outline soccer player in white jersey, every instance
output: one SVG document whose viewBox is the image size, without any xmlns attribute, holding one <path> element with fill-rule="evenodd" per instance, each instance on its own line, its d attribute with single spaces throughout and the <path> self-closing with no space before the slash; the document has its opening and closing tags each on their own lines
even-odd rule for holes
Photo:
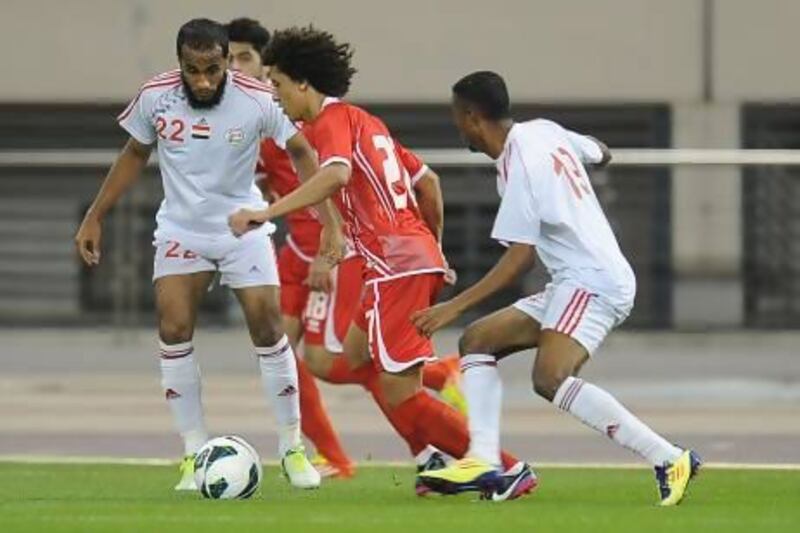
<svg viewBox="0 0 800 533">
<path fill-rule="evenodd" d="M 507 285 L 531 267 L 537 255 L 552 278 L 541 293 L 526 297 L 468 326 L 459 342 L 465 394 L 467 398 L 471 443 L 468 456 L 445 469 L 421 473 L 420 482 L 439 492 L 456 492 L 459 487 L 479 487 L 494 500 L 503 500 L 508 487 L 497 488 L 497 477 L 502 387 L 496 363 L 502 358 L 525 349 L 538 348 L 533 373 L 533 386 L 536 393 L 618 444 L 636 453 L 654 465 L 662 506 L 680 503 L 690 479 L 701 466 L 695 453 L 677 447 L 653 431 L 604 390 L 576 376 L 610 331 L 624 320 L 632 309 L 636 287 L 634 274 L 620 249 L 585 171 L 585 164 L 603 166 L 611 159 L 607 147 L 598 140 L 572 132 L 546 119 L 514 124 L 510 114 L 509 98 L 503 79 L 495 73 L 483 71 L 467 75 L 453 86 L 453 114 L 455 123 L 471 149 L 485 153 L 497 162 L 499 194 L 502 198 L 491 236 L 509 247 L 496 265 L 478 282 L 450 300 L 416 313 L 412 321 L 426 336 L 455 320 L 459 315 Z"/>
<path fill-rule="evenodd" d="M 101 222 L 109 210 L 140 175 L 156 145 L 165 196 L 156 215 L 154 277 L 159 328 L 161 381 L 176 427 L 184 441 L 185 453 L 178 490 L 196 490 L 193 475 L 193 455 L 209 439 L 204 420 L 199 369 L 193 355 L 192 340 L 199 303 L 219 271 L 221 284 L 231 286 L 242 307 L 258 359 L 265 394 L 273 406 L 278 427 L 279 451 L 284 472 L 292 485 L 302 488 L 319 487 L 319 475 L 306 458 L 300 435 L 297 374 L 294 355 L 282 328 L 279 301 L 278 275 L 270 235 L 272 228 L 268 224 L 239 239 L 229 233 L 227 217 L 242 206 L 266 206 L 253 178 L 260 140 L 268 136 L 288 150 L 299 173 L 311 176 L 317 170 L 316 156 L 307 141 L 293 126 L 261 82 L 227 70 L 228 40 L 226 29 L 214 20 L 194 19 L 181 26 L 176 40 L 180 69 L 157 76 L 146 83 L 117 120 L 130 136 L 86 214 L 75 239 L 80 255 L 90 267 L 100 261 Z"/>
</svg>

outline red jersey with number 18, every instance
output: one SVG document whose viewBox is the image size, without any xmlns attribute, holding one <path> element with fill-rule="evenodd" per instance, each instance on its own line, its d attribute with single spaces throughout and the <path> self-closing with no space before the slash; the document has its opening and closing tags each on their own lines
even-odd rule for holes
<svg viewBox="0 0 800 533">
<path fill-rule="evenodd" d="M 333 98 L 327 98 L 318 117 L 308 126 L 312 129 L 309 136 L 317 151 L 321 167 L 335 163 L 345 164 L 351 168 L 352 174 L 349 182 L 334 199 L 347 225 L 348 232 L 358 252 L 367 262 L 366 282 L 371 282 L 417 274 L 445 271 L 444 260 L 437 241 L 422 219 L 416 202 L 406 161 L 408 156 L 395 142 L 384 123 L 360 108 Z"/>
</svg>

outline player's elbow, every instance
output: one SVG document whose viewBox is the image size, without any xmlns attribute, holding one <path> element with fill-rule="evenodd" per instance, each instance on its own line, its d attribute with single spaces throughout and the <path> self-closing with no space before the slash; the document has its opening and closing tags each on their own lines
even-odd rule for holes
<svg viewBox="0 0 800 533">
<path fill-rule="evenodd" d="M 600 168 L 606 167 L 612 160 L 613 158 L 612 154 L 610 150 L 606 145 L 601 143 L 601 149 L 602 157 L 600 161 L 597 165 Z"/>
<path fill-rule="evenodd" d="M 612 158 L 612 154 L 609 148 L 605 143 L 594 137 L 591 137 L 592 141 L 597 145 L 600 150 L 601 154 L 600 160 L 593 165 L 597 168 L 602 168 L 606 166 L 611 162 Z"/>
</svg>

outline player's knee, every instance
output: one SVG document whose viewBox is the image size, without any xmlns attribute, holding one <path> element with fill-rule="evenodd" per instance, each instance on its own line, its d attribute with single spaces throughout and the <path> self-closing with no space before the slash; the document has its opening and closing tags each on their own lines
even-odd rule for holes
<svg viewBox="0 0 800 533">
<path fill-rule="evenodd" d="M 493 350 L 485 338 L 480 328 L 470 325 L 464 331 L 459 340 L 459 352 L 461 356 L 473 353 L 493 353 Z"/>
<path fill-rule="evenodd" d="M 169 345 L 174 344 L 184 343 L 192 340 L 193 332 L 193 325 L 187 320 L 169 320 L 161 319 L 159 326 L 159 334 L 162 342 Z"/>
<path fill-rule="evenodd" d="M 261 325 L 254 331 L 252 331 L 253 342 L 255 346 L 259 346 L 264 347 L 269 346 L 273 346 L 279 342 L 284 336 L 283 329 L 277 324 L 266 323 Z"/>
<path fill-rule="evenodd" d="M 548 371 L 536 371 L 532 378 L 533 384 L 533 388 L 536 394 L 544 398 L 549 401 L 552 401 L 561 385 L 566 378 L 567 374 L 562 375 L 558 372 Z"/>
</svg>

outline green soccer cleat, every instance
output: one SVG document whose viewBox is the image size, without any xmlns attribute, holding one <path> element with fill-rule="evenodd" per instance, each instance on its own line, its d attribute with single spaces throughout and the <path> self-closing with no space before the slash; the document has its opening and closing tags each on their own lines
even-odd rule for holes
<svg viewBox="0 0 800 533">
<path fill-rule="evenodd" d="M 194 476 L 194 468 L 195 454 L 185 455 L 184 457 L 179 465 L 179 470 L 181 477 L 179 483 L 175 485 L 174 490 L 179 491 L 198 491 Z"/>
<path fill-rule="evenodd" d="M 319 488 L 321 482 L 321 478 L 320 474 L 306 457 L 304 447 L 300 445 L 287 451 L 281 461 L 281 465 L 283 473 L 293 487 L 304 489 L 314 489 Z"/>
</svg>

